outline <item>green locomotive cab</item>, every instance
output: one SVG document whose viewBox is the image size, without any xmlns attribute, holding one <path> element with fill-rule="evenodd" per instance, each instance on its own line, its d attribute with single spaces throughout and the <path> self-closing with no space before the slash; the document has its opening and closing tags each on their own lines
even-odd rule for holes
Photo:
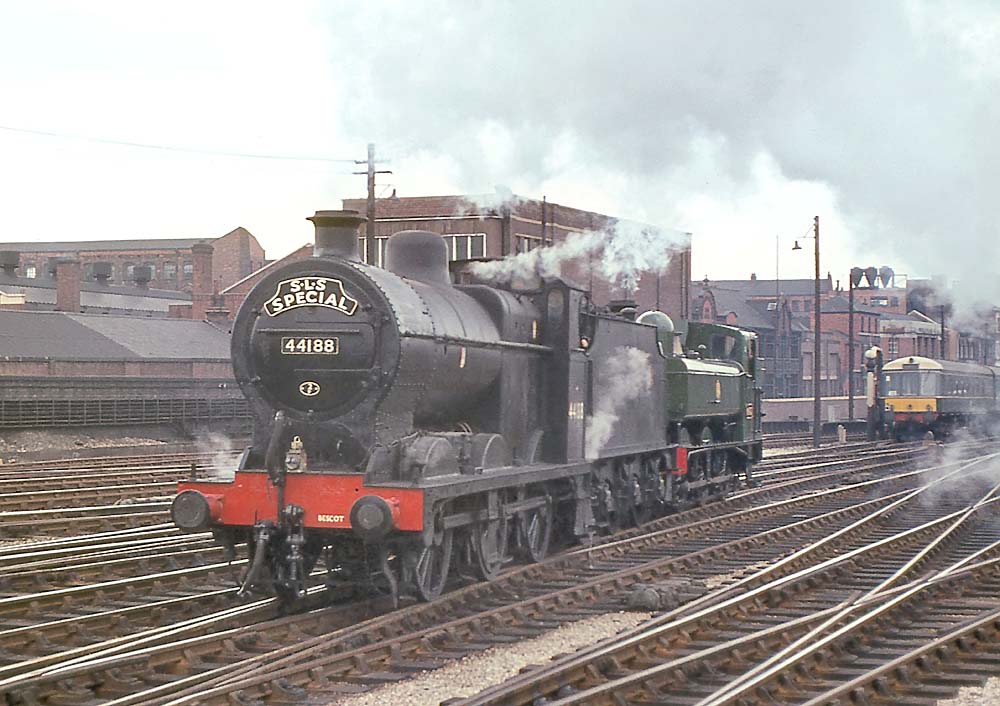
<svg viewBox="0 0 1000 706">
<path fill-rule="evenodd" d="M 745 470 L 748 478 L 751 465 L 762 457 L 760 400 L 761 389 L 758 383 L 757 338 L 755 333 L 727 325 L 681 321 L 676 325 L 664 312 L 650 311 L 640 316 L 638 322 L 655 325 L 663 364 L 670 441 L 686 451 L 692 462 L 700 456 L 709 456 L 709 466 Z"/>
</svg>

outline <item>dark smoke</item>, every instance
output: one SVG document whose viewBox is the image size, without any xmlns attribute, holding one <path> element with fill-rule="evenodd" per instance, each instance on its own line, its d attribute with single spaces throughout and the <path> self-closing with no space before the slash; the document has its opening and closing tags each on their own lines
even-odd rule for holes
<svg viewBox="0 0 1000 706">
<path fill-rule="evenodd" d="M 725 251 L 708 252 L 707 244 L 736 245 L 741 233 L 704 233 L 692 219 L 735 202 L 760 202 L 762 172 L 826 194 L 830 268 L 836 273 L 854 264 L 891 263 L 912 275 L 942 274 L 957 281 L 961 298 L 1000 298 L 1000 279 L 992 272 L 1000 254 L 994 195 L 1000 172 L 997 125 L 1000 114 L 1000 64 L 993 49 L 1000 34 L 1000 6 L 982 1 L 930 3 L 922 0 L 736 3 L 720 0 L 637 1 L 613 3 L 545 2 L 468 3 L 443 1 L 405 4 L 339 4 L 331 17 L 332 48 L 343 84 L 335 98 L 351 133 L 378 139 L 385 150 L 403 158 L 424 156 L 453 167 L 453 182 L 478 193 L 502 182 L 527 195 L 560 186 L 618 215 L 696 231 L 696 249 L 710 266 L 726 257 Z M 798 206 L 786 193 L 772 209 L 761 209 L 747 229 L 771 233 L 763 262 L 773 262 L 773 236 L 783 215 Z"/>
</svg>

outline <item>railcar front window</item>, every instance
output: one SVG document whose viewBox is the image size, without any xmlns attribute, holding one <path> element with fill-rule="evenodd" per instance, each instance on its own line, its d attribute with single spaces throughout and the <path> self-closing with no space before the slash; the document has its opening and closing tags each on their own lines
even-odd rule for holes
<svg viewBox="0 0 1000 706">
<path fill-rule="evenodd" d="M 886 396 L 937 396 L 937 374 L 933 372 L 917 371 L 887 373 L 885 377 Z"/>
</svg>

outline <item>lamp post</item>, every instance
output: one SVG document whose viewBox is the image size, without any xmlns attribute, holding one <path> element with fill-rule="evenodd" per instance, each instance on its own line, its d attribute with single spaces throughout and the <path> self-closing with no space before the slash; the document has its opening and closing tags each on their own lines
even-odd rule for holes
<svg viewBox="0 0 1000 706">
<path fill-rule="evenodd" d="M 849 281 L 849 308 L 848 357 L 849 361 L 848 370 L 848 416 L 849 420 L 854 420 L 854 381 L 853 374 L 854 370 L 855 340 L 854 315 L 854 291 L 864 275 L 864 270 L 858 267 L 854 267 L 850 270 Z"/>
<path fill-rule="evenodd" d="M 814 286 L 814 338 L 813 393 L 814 401 L 813 448 L 819 448 L 821 436 L 821 396 L 820 385 L 821 363 L 821 314 L 820 285 L 820 243 L 819 216 L 814 217 L 813 236 L 807 236 L 813 238 L 815 247 L 814 254 L 815 271 Z M 796 240 L 792 249 L 797 251 L 802 249 Z"/>
</svg>

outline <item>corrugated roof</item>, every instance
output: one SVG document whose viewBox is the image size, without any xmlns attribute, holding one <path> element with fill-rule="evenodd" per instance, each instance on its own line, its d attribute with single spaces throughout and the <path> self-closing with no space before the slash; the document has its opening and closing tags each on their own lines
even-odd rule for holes
<svg viewBox="0 0 1000 706">
<path fill-rule="evenodd" d="M 191 295 L 184 292 L 117 285 L 111 285 L 94 282 L 82 282 L 81 287 L 81 306 L 84 310 L 91 309 L 127 312 L 131 311 L 166 315 L 171 304 L 187 303 L 191 302 Z M 7 294 L 25 294 L 27 305 L 32 308 L 49 309 L 56 305 L 56 281 L 51 279 L 15 277 L 0 273 L 0 292 Z"/>
<path fill-rule="evenodd" d="M 158 319 L 96 314 L 70 314 L 62 312 L 0 311 L 0 357 L 49 358 L 66 360 L 99 359 L 121 360 L 160 359 L 196 359 L 229 360 L 229 335 L 204 322 L 179 319 Z"/>
<path fill-rule="evenodd" d="M 81 281 L 81 291 L 112 295 L 150 298 L 184 300 L 190 301 L 191 297 L 190 293 L 174 290 L 150 288 L 142 288 L 135 286 L 112 284 L 104 284 L 94 281 Z M 49 289 L 55 291 L 57 284 L 56 279 L 47 278 L 29 278 L 21 276 L 12 276 L 0 272 L 0 289 L 6 291 L 10 288 Z"/>
<path fill-rule="evenodd" d="M 203 359 L 207 358 L 230 359 L 230 336 L 205 322 L 180 319 L 144 319 L 132 317 L 77 314 L 66 314 L 74 321 L 128 349 L 138 357 L 151 358 Z"/>
<path fill-rule="evenodd" d="M 760 297 L 774 297 L 776 290 L 776 280 L 753 279 L 755 280 L 709 280 L 708 286 L 714 291 L 718 288 L 737 291 L 745 296 Z M 793 296 L 801 296 L 814 294 L 815 279 L 782 279 L 777 282 L 777 289 L 782 295 Z M 820 278 L 820 293 L 826 293 L 832 291 L 832 286 L 829 278 Z M 696 282 L 691 283 L 697 286 L 703 282 Z"/>
<path fill-rule="evenodd" d="M 133 250 L 186 249 L 190 249 L 195 243 L 211 243 L 218 238 L 213 237 L 203 238 L 103 240 L 87 241 L 31 242 L 20 242 L 0 243 L 0 250 L 9 250 L 24 253 L 43 252 L 83 252 Z"/>
<path fill-rule="evenodd" d="M 135 357 L 128 349 L 88 329 L 64 314 L 53 312 L 0 311 L 0 356 L 7 357 L 79 359 L 119 359 Z"/>
</svg>

